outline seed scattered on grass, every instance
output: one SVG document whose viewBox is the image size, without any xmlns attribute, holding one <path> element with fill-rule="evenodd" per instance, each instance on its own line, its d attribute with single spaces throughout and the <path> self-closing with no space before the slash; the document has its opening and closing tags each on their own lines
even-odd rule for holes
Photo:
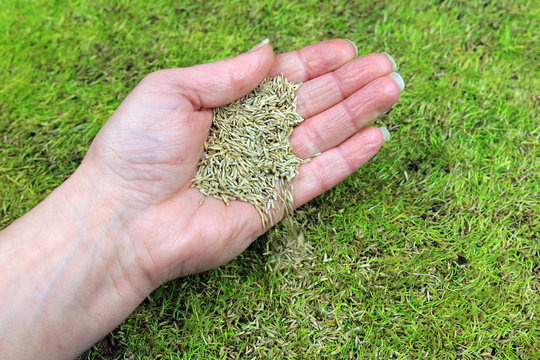
<svg viewBox="0 0 540 360">
<path fill-rule="evenodd" d="M 206 195 L 210 195 L 222 200 L 228 205 L 230 201 L 237 200 L 246 201 L 257 207 L 264 228 L 274 222 L 275 211 L 282 205 L 286 215 L 293 211 L 293 190 L 290 181 L 297 175 L 299 165 L 305 162 L 294 155 L 289 139 L 294 127 L 304 120 L 296 113 L 296 101 L 295 92 L 301 84 L 294 84 L 281 76 L 265 79 L 254 91 L 230 104 L 213 109 L 213 122 L 196 175 L 191 184 Z"/>
</svg>

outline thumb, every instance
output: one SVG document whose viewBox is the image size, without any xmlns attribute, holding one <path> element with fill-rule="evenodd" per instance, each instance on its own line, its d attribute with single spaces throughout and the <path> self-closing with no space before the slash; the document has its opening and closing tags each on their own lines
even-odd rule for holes
<svg viewBox="0 0 540 360">
<path fill-rule="evenodd" d="M 215 62 L 188 67 L 165 70 L 168 82 L 172 82 L 185 97 L 189 99 L 196 109 L 216 107 L 227 104 L 245 95 L 254 89 L 268 74 L 274 63 L 274 55 L 273 50 L 266 39 L 247 52 L 232 58 L 223 59 Z"/>
</svg>

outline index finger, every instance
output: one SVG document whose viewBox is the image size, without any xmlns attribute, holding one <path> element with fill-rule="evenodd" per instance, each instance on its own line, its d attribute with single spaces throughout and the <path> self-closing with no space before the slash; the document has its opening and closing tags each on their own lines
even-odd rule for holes
<svg viewBox="0 0 540 360">
<path fill-rule="evenodd" d="M 303 82 L 317 77 L 332 71 L 355 58 L 357 54 L 356 46 L 351 41 L 343 39 L 333 39 L 314 44 L 295 50 L 276 55 L 273 67 L 270 71 L 269 76 L 276 76 L 282 74 L 289 80 L 295 82 Z"/>
</svg>

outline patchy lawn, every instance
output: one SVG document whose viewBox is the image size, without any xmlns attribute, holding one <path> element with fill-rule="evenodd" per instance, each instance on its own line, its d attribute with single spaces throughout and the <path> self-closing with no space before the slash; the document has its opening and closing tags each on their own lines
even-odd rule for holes
<svg viewBox="0 0 540 360">
<path fill-rule="evenodd" d="M 230 1 L 180 2 L 121 1 L 113 7 L 108 1 L 79 2 L 6 0 L 0 8 L 0 229 L 6 226 L 45 197 L 76 169 L 96 133 L 133 86 L 147 73 L 162 68 L 191 65 L 239 54 L 268 36 L 277 53 L 336 36 L 355 40 L 361 54 L 386 51 L 395 58 L 407 86 L 396 106 L 375 123 L 388 127 L 393 137 L 372 161 L 336 188 L 299 209 L 294 215 L 257 240 L 245 253 L 227 265 L 206 273 L 172 281 L 157 289 L 127 320 L 80 359 L 231 358 L 473 358 L 530 359 L 540 354 L 539 314 L 540 152 L 538 50 L 539 10 L 533 1 L 418 1 L 305 1 L 298 4 L 288 1 Z"/>
</svg>

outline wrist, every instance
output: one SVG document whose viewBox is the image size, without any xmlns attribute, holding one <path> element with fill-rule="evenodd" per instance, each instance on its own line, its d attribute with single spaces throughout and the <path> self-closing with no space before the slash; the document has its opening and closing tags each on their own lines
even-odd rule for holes
<svg viewBox="0 0 540 360">
<path fill-rule="evenodd" d="M 132 292 L 132 296 L 144 299 L 154 288 L 160 285 L 154 270 L 154 264 L 137 232 L 135 221 L 139 216 L 139 210 L 133 208 L 121 197 L 122 192 L 117 189 L 108 182 L 106 177 L 93 173 L 93 169 L 85 167 L 83 163 L 68 180 L 64 182 L 58 190 L 59 194 L 72 210 L 80 223 L 79 230 L 87 235 L 93 245 L 104 255 L 103 260 L 108 257 L 104 264 L 117 272 L 117 278 L 126 288 L 126 292 Z"/>
<path fill-rule="evenodd" d="M 117 326 L 157 285 L 147 270 L 149 261 L 140 245 L 131 239 L 127 230 L 130 219 L 135 214 L 125 209 L 120 202 L 94 187 L 95 182 L 88 181 L 86 170 L 81 168 L 31 211 L 0 232 L 0 337 L 0 358 L 36 358 L 64 358 L 74 357 Z M 32 340 L 25 346 L 27 334 L 31 334 Z"/>
</svg>

